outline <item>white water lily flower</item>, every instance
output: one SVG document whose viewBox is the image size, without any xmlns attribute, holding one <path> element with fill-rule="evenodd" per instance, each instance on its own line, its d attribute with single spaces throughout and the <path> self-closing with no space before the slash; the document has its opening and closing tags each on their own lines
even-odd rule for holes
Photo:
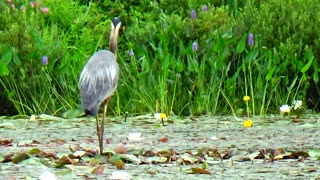
<svg viewBox="0 0 320 180">
<path fill-rule="evenodd" d="M 156 119 L 160 119 L 160 113 L 155 113 L 154 116 Z"/>
<path fill-rule="evenodd" d="M 290 113 L 291 107 L 289 105 L 285 104 L 286 105 L 282 105 L 280 108 L 280 112 L 283 114 L 286 113 Z"/>
<path fill-rule="evenodd" d="M 294 100 L 292 104 L 293 109 L 296 110 L 301 108 L 302 106 L 302 100 Z"/>
<path fill-rule="evenodd" d="M 77 157 L 81 157 L 85 155 L 85 151 L 76 151 L 72 154 Z"/>
<path fill-rule="evenodd" d="M 128 140 L 131 141 L 140 141 L 144 139 L 142 136 L 142 133 L 136 132 L 130 132 L 128 136 L 127 137 Z"/>
<path fill-rule="evenodd" d="M 30 118 L 30 120 L 35 120 L 36 119 L 35 115 L 31 115 Z"/>
<path fill-rule="evenodd" d="M 132 178 L 127 172 L 123 171 L 114 171 L 110 177 L 109 175 L 109 179 L 114 180 L 131 180 Z"/>
<path fill-rule="evenodd" d="M 39 177 L 40 180 L 57 180 L 56 176 L 54 175 L 56 174 L 54 174 L 49 171 L 44 171 Z"/>
<path fill-rule="evenodd" d="M 210 138 L 212 140 L 218 140 L 218 139 L 215 135 Z"/>
</svg>

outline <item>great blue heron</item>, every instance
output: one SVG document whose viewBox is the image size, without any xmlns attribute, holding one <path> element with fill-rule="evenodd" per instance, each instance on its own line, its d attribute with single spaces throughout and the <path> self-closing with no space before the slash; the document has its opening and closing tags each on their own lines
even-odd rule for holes
<svg viewBox="0 0 320 180">
<path fill-rule="evenodd" d="M 109 46 L 110 50 L 100 50 L 94 53 L 89 59 L 81 73 L 80 77 L 79 86 L 82 104 L 84 111 L 88 114 L 96 117 L 96 125 L 99 144 L 100 155 L 103 153 L 103 142 L 104 126 L 107 108 L 108 103 L 111 97 L 115 91 L 117 87 L 119 75 L 119 66 L 117 62 L 117 41 L 121 22 L 119 18 L 116 17 L 112 19 L 111 25 L 111 29 Z M 101 103 L 104 107 L 103 116 L 100 126 L 99 127 L 98 112 Z"/>
</svg>

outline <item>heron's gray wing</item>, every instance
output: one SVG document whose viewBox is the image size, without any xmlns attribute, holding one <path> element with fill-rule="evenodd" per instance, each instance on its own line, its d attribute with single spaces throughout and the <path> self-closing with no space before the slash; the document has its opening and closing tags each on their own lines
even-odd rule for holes
<svg viewBox="0 0 320 180">
<path fill-rule="evenodd" d="M 115 59 L 113 54 L 109 51 L 102 50 L 94 54 L 89 60 L 82 72 L 80 78 L 79 86 L 80 90 L 80 94 L 82 99 L 82 104 L 85 111 L 89 114 L 93 115 L 97 114 L 99 107 L 100 103 L 112 95 L 116 89 L 119 75 L 119 67 Z"/>
</svg>

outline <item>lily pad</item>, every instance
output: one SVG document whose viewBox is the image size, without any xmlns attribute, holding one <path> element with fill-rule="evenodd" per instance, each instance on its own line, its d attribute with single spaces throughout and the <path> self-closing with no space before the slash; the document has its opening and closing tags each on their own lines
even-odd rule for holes
<svg viewBox="0 0 320 180">
<path fill-rule="evenodd" d="M 69 110 L 65 112 L 64 112 L 62 116 L 65 118 L 66 118 L 70 119 L 79 117 L 84 115 L 85 113 L 84 114 L 83 110 L 77 109 L 71 109 Z"/>
<path fill-rule="evenodd" d="M 15 129 L 15 127 L 13 123 L 11 122 L 2 122 L 4 123 L 0 123 L 0 128 L 14 129 Z"/>
</svg>

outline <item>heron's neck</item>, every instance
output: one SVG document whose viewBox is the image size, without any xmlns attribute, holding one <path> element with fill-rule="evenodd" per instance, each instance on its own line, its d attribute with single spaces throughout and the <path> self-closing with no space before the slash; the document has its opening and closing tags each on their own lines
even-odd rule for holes
<svg viewBox="0 0 320 180">
<path fill-rule="evenodd" d="M 117 59 L 117 48 L 118 34 L 116 31 L 115 34 L 111 34 L 110 38 L 109 47 L 110 51 L 114 54 L 116 59 Z"/>
</svg>

